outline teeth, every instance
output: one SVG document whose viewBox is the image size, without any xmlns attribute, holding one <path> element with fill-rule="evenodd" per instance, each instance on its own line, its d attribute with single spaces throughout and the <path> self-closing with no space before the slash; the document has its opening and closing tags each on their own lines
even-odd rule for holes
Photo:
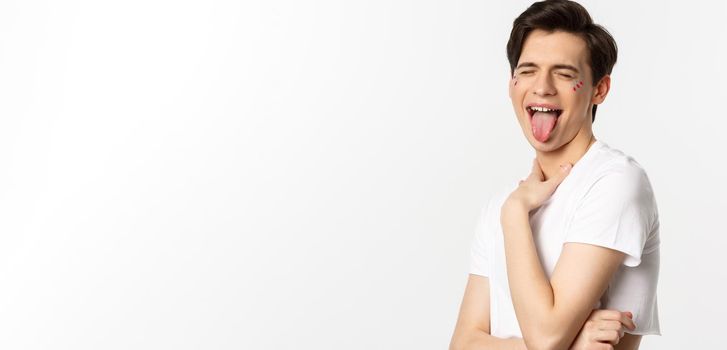
<svg viewBox="0 0 727 350">
<path fill-rule="evenodd" d="M 549 109 L 544 107 L 530 106 L 532 107 L 528 107 L 532 110 L 542 112 L 554 112 L 558 110 L 554 109 Z"/>
</svg>

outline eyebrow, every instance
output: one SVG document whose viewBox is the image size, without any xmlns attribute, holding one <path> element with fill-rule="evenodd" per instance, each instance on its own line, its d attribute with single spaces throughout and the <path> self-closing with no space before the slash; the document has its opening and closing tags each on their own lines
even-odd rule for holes
<svg viewBox="0 0 727 350">
<path fill-rule="evenodd" d="M 566 69 L 574 71 L 576 73 L 580 73 L 578 69 L 574 66 L 566 64 L 556 64 L 552 66 L 554 67 L 552 68 L 559 69 Z M 516 67 L 516 70 L 525 67 L 533 67 L 538 68 L 538 65 L 532 62 L 523 62 Z"/>
</svg>

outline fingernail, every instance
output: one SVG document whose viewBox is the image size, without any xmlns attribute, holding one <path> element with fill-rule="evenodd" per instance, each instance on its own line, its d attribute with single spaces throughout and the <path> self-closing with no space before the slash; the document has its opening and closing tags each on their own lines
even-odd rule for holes
<svg viewBox="0 0 727 350">
<path fill-rule="evenodd" d="M 626 313 L 629 318 L 633 318 L 633 316 L 631 312 L 626 312 Z"/>
</svg>

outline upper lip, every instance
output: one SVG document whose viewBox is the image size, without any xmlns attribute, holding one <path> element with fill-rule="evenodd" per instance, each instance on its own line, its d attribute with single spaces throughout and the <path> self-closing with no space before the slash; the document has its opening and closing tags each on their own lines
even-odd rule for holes
<svg viewBox="0 0 727 350">
<path fill-rule="evenodd" d="M 532 117 L 533 113 L 530 109 L 530 107 L 541 107 L 555 110 L 559 110 L 557 114 L 559 117 L 563 110 L 564 109 L 559 106 L 554 104 L 544 103 L 540 103 L 533 102 L 526 104 L 526 112 Z"/>
<path fill-rule="evenodd" d="M 550 109 L 553 109 L 562 110 L 562 108 L 558 106 L 553 104 L 543 103 L 528 103 L 526 106 L 526 108 L 531 107 L 542 107 Z"/>
</svg>

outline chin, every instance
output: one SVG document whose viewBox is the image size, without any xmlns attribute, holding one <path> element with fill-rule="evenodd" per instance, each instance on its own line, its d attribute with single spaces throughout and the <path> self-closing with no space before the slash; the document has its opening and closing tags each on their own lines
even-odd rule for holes
<svg viewBox="0 0 727 350">
<path fill-rule="evenodd" d="M 557 142 L 557 138 L 553 137 L 550 138 L 544 142 L 539 141 L 532 135 L 528 135 L 528 141 L 535 150 L 543 152 L 548 152 L 553 151 L 559 149 L 561 145 Z"/>
</svg>

